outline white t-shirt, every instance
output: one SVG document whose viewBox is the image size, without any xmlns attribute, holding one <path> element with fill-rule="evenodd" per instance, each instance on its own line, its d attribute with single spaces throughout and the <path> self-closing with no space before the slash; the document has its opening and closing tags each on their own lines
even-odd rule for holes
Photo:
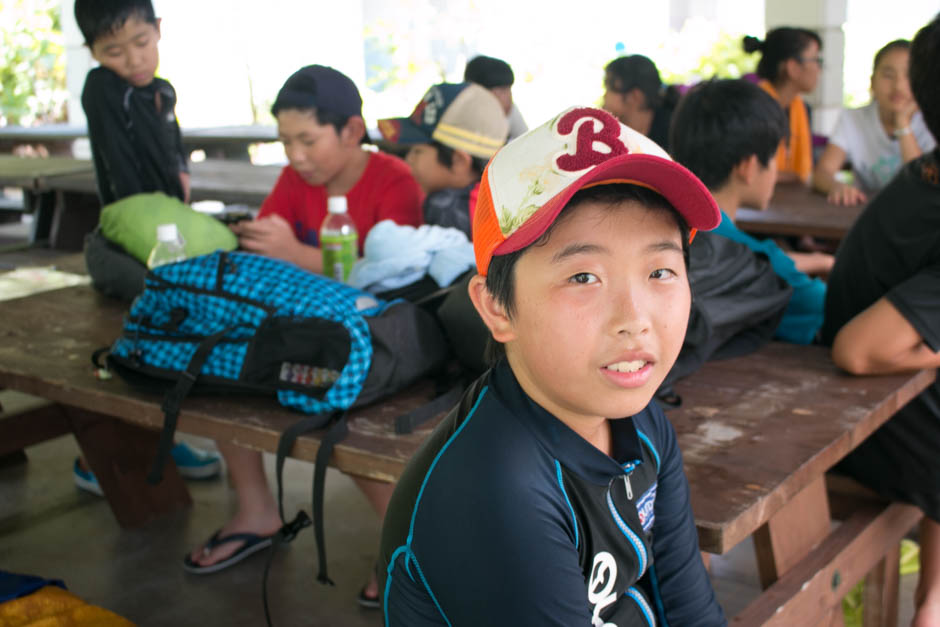
<svg viewBox="0 0 940 627">
<path fill-rule="evenodd" d="M 888 183 L 902 166 L 900 147 L 898 141 L 887 134 L 879 118 L 877 104 L 873 102 L 863 107 L 843 111 L 829 141 L 845 151 L 847 158 L 851 163 L 855 177 L 856 185 L 867 191 L 878 191 Z M 915 138 L 922 151 L 926 153 L 934 149 L 936 142 L 924 123 L 922 115 L 918 110 L 911 119 L 911 127 Z"/>
</svg>

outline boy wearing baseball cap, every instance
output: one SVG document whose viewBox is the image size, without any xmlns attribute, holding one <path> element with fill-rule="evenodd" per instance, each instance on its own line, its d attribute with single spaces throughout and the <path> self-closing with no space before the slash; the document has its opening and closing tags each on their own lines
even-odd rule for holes
<svg viewBox="0 0 940 627">
<path fill-rule="evenodd" d="M 272 108 L 288 161 L 272 191 L 263 203 L 257 220 L 232 225 L 242 248 L 257 253 L 290 261 L 315 273 L 322 270 L 319 230 L 327 214 L 327 197 L 346 196 L 348 212 L 358 230 L 360 253 L 368 231 L 379 221 L 389 218 L 399 224 L 417 226 L 421 224 L 420 209 L 423 195 L 405 163 L 391 155 L 363 150 L 361 146 L 367 133 L 361 111 L 362 101 L 355 84 L 346 76 L 335 69 L 319 65 L 312 65 L 302 68 L 289 77 L 277 95 Z"/>
<path fill-rule="evenodd" d="M 472 385 L 408 465 L 397 486 L 385 520 L 381 549 L 386 625 L 642 625 L 720 625 L 725 623 L 700 557 L 688 489 L 674 430 L 652 398 L 683 344 L 691 300 L 686 264 L 690 232 L 716 227 L 721 215 L 706 188 L 687 170 L 671 161 L 663 150 L 604 111 L 573 107 L 507 145 L 491 160 L 483 176 L 473 227 L 478 274 L 470 281 L 470 297 L 491 333 L 498 358 L 490 371 Z"/>
<path fill-rule="evenodd" d="M 496 96 L 480 85 L 468 83 L 442 83 L 431 87 L 409 117 L 379 120 L 378 129 L 386 140 L 409 148 L 406 159 L 414 176 L 428 196 L 424 203 L 424 219 L 426 223 L 461 229 L 470 239 L 473 208 L 476 202 L 480 179 L 487 162 L 505 143 L 509 128 L 509 123 Z"/>
</svg>

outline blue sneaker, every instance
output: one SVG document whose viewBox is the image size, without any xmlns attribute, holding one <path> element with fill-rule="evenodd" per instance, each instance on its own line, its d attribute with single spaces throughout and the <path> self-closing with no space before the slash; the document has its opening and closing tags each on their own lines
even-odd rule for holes
<svg viewBox="0 0 940 627">
<path fill-rule="evenodd" d="M 84 490 L 99 496 L 103 496 L 103 492 L 94 474 L 89 470 L 83 470 L 80 466 L 78 457 L 76 457 L 73 468 L 73 475 L 76 486 Z"/>
<path fill-rule="evenodd" d="M 182 477 L 189 479 L 207 479 L 217 476 L 221 470 L 221 456 L 217 453 L 194 448 L 183 442 L 179 442 L 173 447 L 171 454 Z"/>
</svg>

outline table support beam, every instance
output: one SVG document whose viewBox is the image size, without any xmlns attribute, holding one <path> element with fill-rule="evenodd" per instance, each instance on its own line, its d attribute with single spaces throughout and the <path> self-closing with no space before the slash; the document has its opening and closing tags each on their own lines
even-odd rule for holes
<svg viewBox="0 0 940 627">
<path fill-rule="evenodd" d="M 68 408 L 67 412 L 76 438 L 88 465 L 95 474 L 119 524 L 126 528 L 139 526 L 159 516 L 191 505 L 192 501 L 187 488 L 171 458 L 167 461 L 162 482 L 156 485 L 147 484 L 146 477 L 156 453 L 159 432 L 83 409 Z"/>
</svg>

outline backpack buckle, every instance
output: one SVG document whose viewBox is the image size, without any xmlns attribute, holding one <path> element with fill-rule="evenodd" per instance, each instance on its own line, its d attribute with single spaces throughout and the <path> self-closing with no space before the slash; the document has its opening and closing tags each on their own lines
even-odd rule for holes
<svg viewBox="0 0 940 627">
<path fill-rule="evenodd" d="M 284 542 L 291 542 L 301 530 L 311 524 L 311 520 L 304 510 L 300 510 L 293 520 L 284 524 L 279 530 Z"/>
</svg>

